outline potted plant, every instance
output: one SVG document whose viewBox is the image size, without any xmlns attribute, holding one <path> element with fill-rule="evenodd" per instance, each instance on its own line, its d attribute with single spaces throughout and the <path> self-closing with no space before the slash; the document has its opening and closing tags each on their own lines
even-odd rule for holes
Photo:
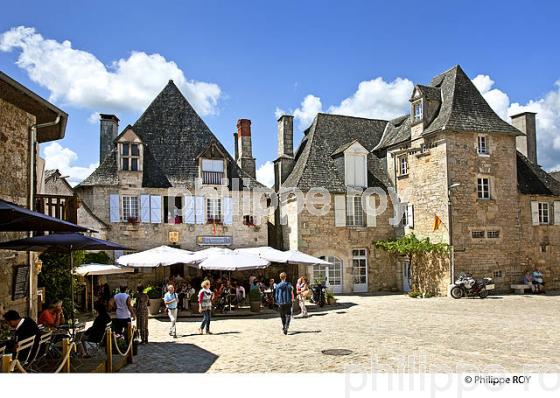
<svg viewBox="0 0 560 398">
<path fill-rule="evenodd" d="M 326 297 L 328 306 L 329 305 L 333 305 L 336 304 L 336 299 L 332 292 L 328 291 L 327 292 Z"/>
<path fill-rule="evenodd" d="M 160 289 L 157 288 L 153 286 L 149 286 L 144 289 L 144 293 L 148 295 L 149 301 L 149 311 L 150 315 L 156 315 L 158 314 L 161 307 L 161 303 L 162 299 Z"/>
<path fill-rule="evenodd" d="M 255 289 L 251 289 L 249 293 L 250 309 L 251 312 L 260 312 L 261 308 L 261 306 L 262 296 L 260 290 L 257 288 L 253 288 Z"/>
</svg>

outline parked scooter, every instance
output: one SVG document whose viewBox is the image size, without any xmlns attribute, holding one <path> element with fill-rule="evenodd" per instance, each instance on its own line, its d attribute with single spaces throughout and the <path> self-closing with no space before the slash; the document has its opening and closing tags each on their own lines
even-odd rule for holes
<svg viewBox="0 0 560 398">
<path fill-rule="evenodd" d="M 482 299 L 488 297 L 488 292 L 487 285 L 492 285 L 492 278 L 486 278 L 475 280 L 471 274 L 465 273 L 461 273 L 458 279 L 456 280 L 454 285 L 451 289 L 450 293 L 453 298 L 458 299 L 464 297 L 469 297 L 478 296 Z"/>
<path fill-rule="evenodd" d="M 327 288 L 325 284 L 321 282 L 317 284 L 312 286 L 311 291 L 312 289 L 312 296 L 311 301 L 316 304 L 323 308 L 326 303 L 326 294 Z"/>
</svg>

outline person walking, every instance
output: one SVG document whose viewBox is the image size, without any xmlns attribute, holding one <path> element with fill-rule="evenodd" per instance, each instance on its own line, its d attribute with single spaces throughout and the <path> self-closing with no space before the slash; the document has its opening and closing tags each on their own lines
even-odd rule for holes
<svg viewBox="0 0 560 398">
<path fill-rule="evenodd" d="M 138 328 L 142 344 L 147 344 L 149 332 L 148 327 L 149 303 L 149 299 L 148 294 L 144 293 L 144 289 L 142 285 L 137 286 L 137 295 L 135 309 L 137 317 L 137 328 Z"/>
<path fill-rule="evenodd" d="M 136 317 L 134 309 L 133 309 L 130 297 L 126 292 L 128 287 L 123 285 L 119 289 L 120 292 L 110 299 L 110 308 L 115 308 L 116 316 L 113 322 L 113 328 L 116 333 L 122 335 L 124 330 L 127 326 L 127 324 L 133 321 Z"/>
<path fill-rule="evenodd" d="M 169 334 L 171 336 L 173 336 L 173 338 L 177 338 L 176 329 L 176 324 L 178 309 L 177 310 L 178 302 L 178 296 L 173 285 L 169 284 L 167 287 L 167 292 L 164 297 L 164 302 L 166 306 L 168 314 L 171 324 Z"/>
<path fill-rule="evenodd" d="M 308 317 L 307 309 L 305 303 L 306 298 L 308 298 L 310 291 L 308 283 L 305 276 L 301 276 L 298 280 L 296 284 L 296 288 L 298 301 L 301 312 L 300 317 L 304 318 Z"/>
<path fill-rule="evenodd" d="M 276 285 L 275 294 L 275 301 L 279 308 L 282 323 L 283 331 L 284 335 L 287 335 L 290 322 L 292 314 L 292 308 L 294 296 L 293 291 L 293 287 L 290 283 L 286 281 L 287 276 L 285 272 L 282 272 L 280 275 L 281 282 Z"/>
<path fill-rule="evenodd" d="M 199 312 L 203 315 L 203 320 L 200 327 L 199 332 L 202 336 L 204 330 L 206 330 L 206 334 L 212 334 L 210 331 L 211 314 L 212 308 L 212 302 L 213 294 L 210 288 L 210 280 L 204 280 L 201 285 L 201 289 L 198 294 Z"/>
</svg>

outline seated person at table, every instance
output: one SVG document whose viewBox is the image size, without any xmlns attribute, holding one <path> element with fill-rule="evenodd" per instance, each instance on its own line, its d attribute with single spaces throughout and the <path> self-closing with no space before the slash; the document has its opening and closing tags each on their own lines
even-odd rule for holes
<svg viewBox="0 0 560 398">
<path fill-rule="evenodd" d="M 18 342 L 33 336 L 36 336 L 35 342 L 33 346 L 33 352 L 37 349 L 39 342 L 39 338 L 41 334 L 37 323 L 30 318 L 25 317 L 25 318 L 20 317 L 19 313 L 13 310 L 8 310 L 3 316 L 11 328 L 15 330 L 13 339 L 9 341 L 6 347 L 6 351 L 9 352 L 16 353 Z M 28 350 L 19 354 L 19 359 L 26 359 L 28 356 Z"/>
<path fill-rule="evenodd" d="M 87 351 L 86 342 L 90 342 L 99 344 L 103 338 L 106 330 L 107 324 L 111 322 L 111 317 L 107 311 L 106 306 L 102 303 L 99 302 L 95 304 L 95 310 L 97 314 L 92 326 L 85 331 L 82 335 L 80 340 L 80 344 L 77 346 L 81 356 L 88 357 Z"/>
<path fill-rule="evenodd" d="M 64 317 L 62 307 L 62 301 L 58 300 L 50 304 L 47 309 L 43 310 L 38 320 L 38 324 L 50 328 L 54 328 L 64 323 Z"/>
<path fill-rule="evenodd" d="M 236 306 L 238 307 L 240 304 L 244 303 L 246 296 L 246 292 L 244 287 L 236 282 L 234 282 L 234 284 L 236 295 Z"/>
</svg>

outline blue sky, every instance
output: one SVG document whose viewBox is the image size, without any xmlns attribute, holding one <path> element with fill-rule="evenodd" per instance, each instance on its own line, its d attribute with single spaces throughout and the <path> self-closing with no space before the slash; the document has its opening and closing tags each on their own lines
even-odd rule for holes
<svg viewBox="0 0 560 398">
<path fill-rule="evenodd" d="M 412 83 L 428 83 L 431 77 L 459 63 L 492 105 L 505 119 L 512 111 L 527 109 L 539 111 L 539 136 L 540 164 L 549 169 L 560 166 L 560 139 L 557 133 L 560 126 L 560 90 L 556 83 L 560 78 L 557 21 L 560 2 L 504 2 L 460 1 L 279 1 L 97 1 L 94 5 L 76 1 L 33 1 L 4 3 L 0 19 L 0 56 L 0 69 L 22 83 L 55 103 L 70 114 L 66 137 L 46 154 L 50 166 L 59 165 L 77 181 L 98 159 L 98 123 L 91 123 L 94 112 L 117 113 L 123 127 L 134 122 L 147 102 L 163 87 L 169 78 L 184 79 L 181 88 L 201 112 L 205 121 L 231 152 L 233 146 L 232 137 L 238 117 L 252 119 L 254 153 L 259 167 L 276 157 L 276 113 L 280 110 L 296 114 L 297 138 L 317 110 L 381 118 L 395 116 L 407 110 L 406 95 Z M 10 30 L 19 26 L 32 28 L 24 31 Z"/>
</svg>

